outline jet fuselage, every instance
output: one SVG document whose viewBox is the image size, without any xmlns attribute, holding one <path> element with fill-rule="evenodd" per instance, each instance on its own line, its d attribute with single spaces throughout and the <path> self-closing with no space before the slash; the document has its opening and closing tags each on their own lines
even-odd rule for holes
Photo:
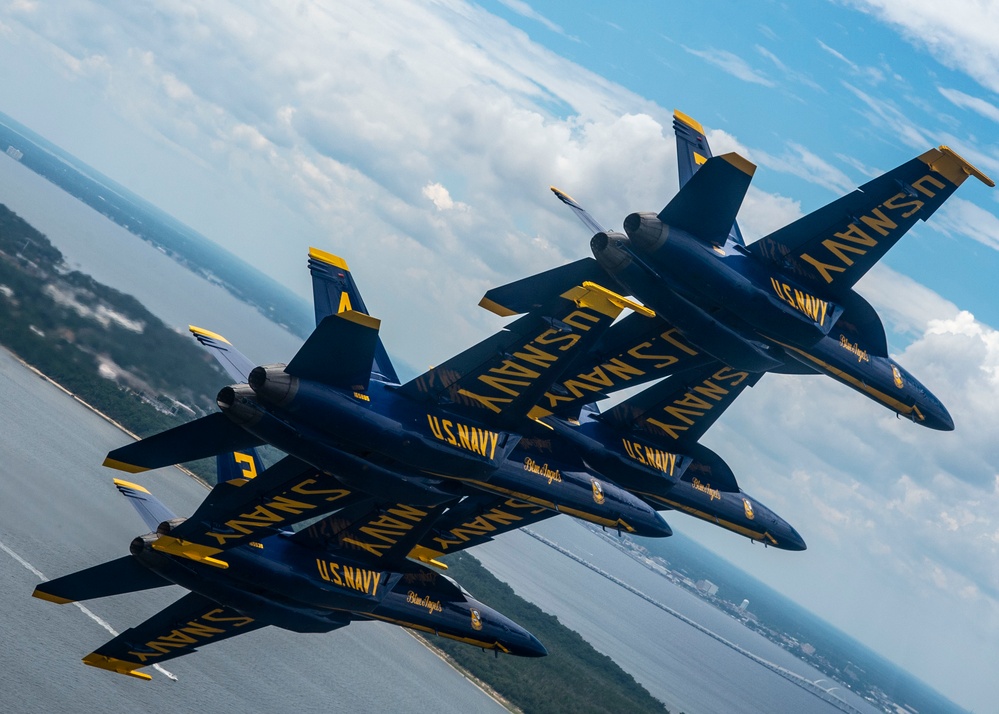
<svg viewBox="0 0 999 714">
<path fill-rule="evenodd" d="M 479 602 L 446 577 L 426 567 L 410 562 L 405 572 L 373 569 L 370 559 L 362 563 L 349 558 L 349 551 L 335 553 L 298 545 L 282 534 L 226 552 L 227 569 L 215 567 L 159 551 L 151 546 L 159 536 L 151 534 L 134 539 L 130 552 L 145 566 L 170 581 L 263 623 L 298 632 L 326 632 L 358 619 L 381 620 L 515 655 L 535 657 L 547 654 L 543 646 L 533 635 L 489 606 Z M 155 663 L 156 647 L 149 652 L 150 664 Z M 240 623 L 216 623 L 220 628 Z M 212 633 L 205 632 L 206 644 Z"/>
<path fill-rule="evenodd" d="M 229 386 L 220 392 L 218 403 L 224 414 L 256 437 L 320 469 L 334 473 L 346 486 L 394 500 L 430 505 L 454 498 L 462 486 L 516 498 L 607 527 L 650 537 L 670 536 L 669 527 L 653 508 L 615 484 L 601 482 L 585 471 L 533 463 L 529 457 L 515 452 L 520 434 L 491 429 L 430 404 L 421 404 L 395 394 L 392 386 L 373 380 L 367 392 L 351 395 L 325 385 L 292 377 L 289 388 L 276 395 L 265 380 L 254 389 L 254 384 Z M 278 374 L 276 365 L 266 369 Z"/>
<path fill-rule="evenodd" d="M 713 247 L 684 232 L 662 224 L 654 214 L 631 214 L 624 223 L 628 236 L 618 233 L 597 233 L 590 244 L 599 263 L 627 290 L 675 326 L 694 345 L 734 368 L 755 372 L 784 370 L 786 365 L 799 363 L 844 383 L 912 421 L 937 430 L 953 430 L 953 421 L 942 403 L 902 367 L 858 341 L 835 331 L 844 308 L 831 300 L 803 288 L 791 278 L 770 270 L 732 240 Z"/>
</svg>

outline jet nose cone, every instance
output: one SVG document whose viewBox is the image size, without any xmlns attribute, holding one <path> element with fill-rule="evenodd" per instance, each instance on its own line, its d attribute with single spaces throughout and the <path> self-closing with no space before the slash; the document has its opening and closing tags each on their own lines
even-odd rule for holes
<svg viewBox="0 0 999 714">
<path fill-rule="evenodd" d="M 545 647 L 534 635 L 527 633 L 527 643 L 520 654 L 527 657 L 543 657 L 548 655 L 548 651 Z"/>
<path fill-rule="evenodd" d="M 655 512 L 655 521 L 649 533 L 640 535 L 647 535 L 651 537 L 670 537 L 673 533 L 670 527 L 663 517 L 659 513 Z"/>
<path fill-rule="evenodd" d="M 953 431 L 955 427 L 953 420 L 946 408 L 940 403 L 938 413 L 934 415 L 935 418 L 932 423 L 926 423 L 931 428 L 943 431 Z"/>
<path fill-rule="evenodd" d="M 803 539 L 793 527 L 788 526 L 788 532 L 784 538 L 781 538 L 782 547 L 787 550 L 796 551 L 803 551 L 807 549 L 807 546 Z"/>
</svg>

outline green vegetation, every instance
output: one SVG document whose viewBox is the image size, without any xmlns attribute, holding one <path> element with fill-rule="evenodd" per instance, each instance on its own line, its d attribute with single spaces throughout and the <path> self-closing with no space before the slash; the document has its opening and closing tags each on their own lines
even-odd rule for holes
<svg viewBox="0 0 999 714">
<path fill-rule="evenodd" d="M 562 712 L 668 712 L 664 706 L 610 658 L 598 652 L 575 632 L 563 626 L 558 619 L 516 595 L 510 587 L 493 576 L 469 553 L 459 553 L 445 558 L 450 574 L 467 589 L 537 636 L 548 650 L 549 656 L 539 659 L 528 659 L 484 653 L 471 647 L 442 638 L 429 638 L 430 642 L 475 676 L 484 681 L 510 702 L 527 713 Z"/>
<path fill-rule="evenodd" d="M 62 255 L 45 236 L 0 204 L 0 337 L 5 347 L 79 397 L 142 437 L 187 421 L 192 417 L 214 410 L 214 394 L 229 379 L 191 338 L 167 327 L 135 299 L 94 281 L 90 276 L 67 269 Z M 198 469 L 202 476 L 214 480 L 214 469 Z"/>
</svg>

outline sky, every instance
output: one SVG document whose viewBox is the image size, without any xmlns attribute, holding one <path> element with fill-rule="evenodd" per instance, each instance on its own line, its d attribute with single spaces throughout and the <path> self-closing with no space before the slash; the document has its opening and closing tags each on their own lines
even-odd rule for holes
<svg viewBox="0 0 999 714">
<path fill-rule="evenodd" d="M 350 264 L 391 353 L 412 372 L 439 362 L 502 327 L 503 321 L 475 306 L 486 289 L 588 255 L 589 234 L 547 190 L 553 184 L 568 192 L 606 226 L 616 227 L 632 210 L 658 211 L 678 188 L 671 113 L 675 107 L 703 123 L 714 152 L 737 151 L 759 166 L 738 221 L 751 242 L 936 145 L 947 144 L 992 177 L 999 177 L 999 6 L 972 0 L 844 0 L 840 2 L 557 2 L 553 0 L 298 2 L 119 2 L 0 0 L 0 109 L 308 298 L 311 294 L 304 260 L 310 244 L 340 255 Z M 731 464 L 743 487 L 795 525 L 810 546 L 803 554 L 766 550 L 731 534 L 674 514 L 669 522 L 904 667 L 967 708 L 990 711 L 999 693 L 991 667 L 999 658 L 999 468 L 999 306 L 992 277 L 999 272 L 999 193 L 971 179 L 927 223 L 918 225 L 856 287 L 884 317 L 892 355 L 946 404 L 957 426 L 950 434 L 919 428 L 827 378 L 769 375 L 739 400 L 704 440 Z"/>
</svg>

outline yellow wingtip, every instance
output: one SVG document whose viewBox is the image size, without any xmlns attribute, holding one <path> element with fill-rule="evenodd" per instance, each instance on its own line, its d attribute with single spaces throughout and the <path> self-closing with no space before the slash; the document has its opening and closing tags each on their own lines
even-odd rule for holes
<svg viewBox="0 0 999 714">
<path fill-rule="evenodd" d="M 549 186 L 550 190 L 555 194 L 561 198 L 564 198 L 575 203 L 575 200 L 565 192 L 554 186 Z"/>
<path fill-rule="evenodd" d="M 501 317 L 509 317 L 518 314 L 515 312 L 486 297 L 483 297 L 478 304 L 481 307 Z"/>
<path fill-rule="evenodd" d="M 122 479 L 115 478 L 113 479 L 115 487 L 126 488 L 136 490 L 145 493 L 150 493 L 146 488 L 140 485 L 130 482 L 126 481 Z"/>
<path fill-rule="evenodd" d="M 148 681 L 152 679 L 151 675 L 141 672 L 136 671 L 140 665 L 119 659 L 91 653 L 82 659 L 84 664 L 113 672 L 130 676 L 143 680 Z"/>
<path fill-rule="evenodd" d="M 126 463 L 107 457 L 104 461 L 102 465 L 106 467 L 129 473 L 139 473 L 150 470 L 148 468 Z"/>
<path fill-rule="evenodd" d="M 310 247 L 309 252 L 309 257 L 328 264 L 349 272 L 349 268 L 345 260 L 340 257 L 328 252 L 314 247 Z"/>
<path fill-rule="evenodd" d="M 72 600 L 55 595 L 39 589 L 42 586 L 38 586 L 32 593 L 33 597 L 57 604 L 66 604 L 74 602 Z"/>
<path fill-rule="evenodd" d="M 944 145 L 939 147 L 939 151 L 949 156 L 958 163 L 959 168 L 967 175 L 973 176 L 989 187 L 995 187 L 995 182 L 987 175 L 962 157 L 955 151 Z M 957 181 L 954 183 L 961 183 Z"/>
<path fill-rule="evenodd" d="M 192 334 L 205 336 L 205 337 L 223 342 L 226 344 L 231 344 L 227 339 L 219 334 L 193 325 L 189 325 L 189 330 Z"/>
</svg>

